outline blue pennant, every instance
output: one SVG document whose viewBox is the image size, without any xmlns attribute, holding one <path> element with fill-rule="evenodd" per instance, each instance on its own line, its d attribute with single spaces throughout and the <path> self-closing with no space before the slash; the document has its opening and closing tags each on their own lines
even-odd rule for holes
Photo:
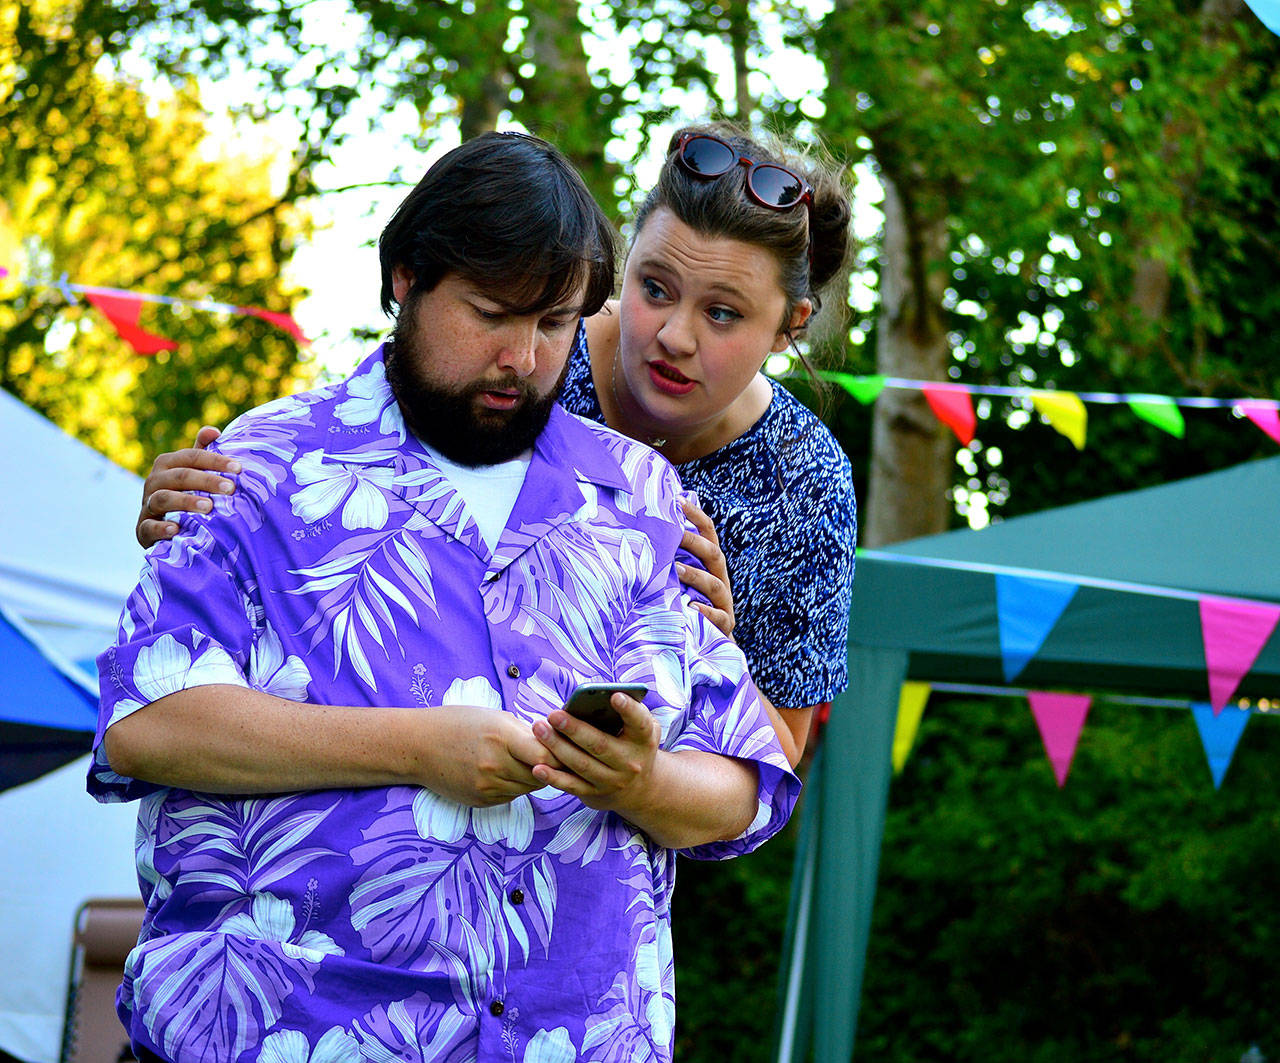
<svg viewBox="0 0 1280 1063">
<path fill-rule="evenodd" d="M 1078 585 L 1070 582 L 1050 580 L 999 573 L 996 577 L 996 589 L 999 635 L 1005 681 L 1011 682 L 1034 657 L 1076 593 Z"/>
<path fill-rule="evenodd" d="M 1213 778 L 1215 789 L 1219 788 L 1226 771 L 1229 766 L 1241 736 L 1251 714 L 1248 710 L 1228 705 L 1216 716 L 1210 703 L 1193 703 L 1191 707 Z"/>
</svg>

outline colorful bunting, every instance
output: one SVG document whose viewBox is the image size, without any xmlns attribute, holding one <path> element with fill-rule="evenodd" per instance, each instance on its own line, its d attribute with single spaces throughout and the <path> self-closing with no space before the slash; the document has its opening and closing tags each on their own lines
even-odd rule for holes
<svg viewBox="0 0 1280 1063">
<path fill-rule="evenodd" d="M 1280 444 L 1280 410 L 1273 404 L 1251 401 L 1244 401 L 1239 404 L 1239 408 L 1247 418 L 1276 442 Z"/>
<path fill-rule="evenodd" d="M 1128 397 L 1128 405 L 1136 415 L 1177 438 L 1183 438 L 1185 434 L 1185 422 L 1182 414 L 1176 403 L 1169 396 L 1149 395 Z"/>
<path fill-rule="evenodd" d="M 154 354 L 161 350 L 173 350 L 177 348 L 176 342 L 141 329 L 138 324 L 142 303 L 157 303 L 199 310 L 257 317 L 295 338 L 300 345 L 309 345 L 310 341 L 291 314 L 249 306 L 241 306 L 208 300 L 190 300 L 135 291 L 72 283 L 64 273 L 55 284 L 22 283 L 31 289 L 52 288 L 58 291 L 68 303 L 77 304 L 77 294 L 81 295 L 106 316 L 116 332 L 140 354 Z M 0 265 L 0 278 L 8 276 L 10 271 Z"/>
<path fill-rule="evenodd" d="M 83 293 L 89 302 L 105 315 L 118 335 L 128 343 L 138 354 L 149 355 L 164 351 L 177 350 L 177 342 L 147 331 L 138 325 L 143 300 L 135 295 L 94 291 L 87 291 Z"/>
<path fill-rule="evenodd" d="M 1191 707 L 1209 765 L 1215 789 L 1219 788 L 1226 771 L 1230 764 L 1239 741 L 1251 715 L 1248 710 L 1235 707 L 1220 713 L 1209 704 L 1193 703 Z"/>
<path fill-rule="evenodd" d="M 970 393 L 966 388 L 956 385 L 932 383 L 923 383 L 920 389 L 937 418 L 952 429 L 962 445 L 966 446 L 972 441 L 976 427 L 976 420 Z"/>
<path fill-rule="evenodd" d="M 1026 666 L 1039 650 L 1078 589 L 1078 585 L 1071 582 L 1025 577 L 1008 573 L 997 573 L 995 579 L 998 625 L 1003 669 L 1006 681 L 1012 681 Z"/>
<path fill-rule="evenodd" d="M 1027 696 L 1047 753 L 1060 789 L 1064 785 L 1092 699 L 1089 695 L 1029 691 Z"/>
<path fill-rule="evenodd" d="M 1077 450 L 1084 450 L 1087 430 L 1087 409 L 1082 401 L 1076 393 L 1059 391 L 1036 391 L 1031 393 L 1030 398 L 1034 407 L 1049 423 L 1052 427 L 1071 441 Z"/>
<path fill-rule="evenodd" d="M 1280 606 L 1204 597 L 1200 602 L 1200 613 L 1211 704 L 1216 714 L 1221 712 L 1253 665 L 1280 620 Z"/>
<path fill-rule="evenodd" d="M 932 688 L 928 682 L 907 681 L 902 684 L 892 750 L 893 771 L 899 774 L 905 765 L 914 742 L 923 713 Z"/>
</svg>

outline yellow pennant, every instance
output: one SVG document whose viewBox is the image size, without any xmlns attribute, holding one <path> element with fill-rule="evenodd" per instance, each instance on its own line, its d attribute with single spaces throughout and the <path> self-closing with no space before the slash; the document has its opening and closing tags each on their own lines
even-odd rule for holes
<svg viewBox="0 0 1280 1063">
<path fill-rule="evenodd" d="M 1083 401 L 1074 393 L 1070 392 L 1041 390 L 1031 392 L 1030 397 L 1036 410 L 1047 419 L 1052 427 L 1071 441 L 1078 450 L 1084 450 L 1087 427 L 1087 411 Z"/>
<path fill-rule="evenodd" d="M 915 739 L 925 706 L 931 691 L 931 685 L 925 682 L 907 681 L 902 684 L 892 752 L 893 771 L 898 774 L 903 769 Z"/>
</svg>

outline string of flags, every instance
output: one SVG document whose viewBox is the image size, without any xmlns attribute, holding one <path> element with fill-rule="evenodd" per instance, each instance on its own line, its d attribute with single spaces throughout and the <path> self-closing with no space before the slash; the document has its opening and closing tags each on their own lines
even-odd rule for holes
<svg viewBox="0 0 1280 1063">
<path fill-rule="evenodd" d="M 872 405 L 886 387 L 920 391 L 936 417 L 951 430 L 965 447 L 974 439 L 977 423 L 973 402 L 973 395 L 1025 398 L 1047 422 L 1081 451 L 1086 445 L 1088 418 L 1087 404 L 1125 405 L 1138 417 L 1180 439 L 1185 435 L 1184 409 L 1229 409 L 1239 413 L 1280 444 L 1280 401 L 1251 398 L 1222 398 L 1105 392 L 1075 392 L 1025 387 L 974 385 L 900 378 L 877 374 L 859 375 L 835 371 L 819 371 L 819 376 L 838 385 L 864 405 Z"/>
<path fill-rule="evenodd" d="M 1189 705 L 1206 755 L 1215 787 L 1219 787 L 1253 709 L 1229 704 L 1280 622 L 1280 605 L 1203 595 L 1198 601 L 1209 693 L 1209 702 L 1159 702 L 1163 704 Z M 962 690 L 973 693 L 1026 696 L 1059 787 L 1065 783 L 1093 698 L 1090 694 L 971 687 L 910 681 L 902 685 L 892 754 L 894 771 L 902 771 L 912 746 L 929 696 L 933 689 Z M 1010 573 L 996 573 L 996 602 L 1002 669 L 1006 683 L 1012 683 L 1038 652 L 1079 588 L 1074 582 L 1043 579 Z"/>
<path fill-rule="evenodd" d="M 192 300 L 132 290 L 72 283 L 64 273 L 54 284 L 18 282 L 33 290 L 57 290 L 70 305 L 78 305 L 81 297 L 104 316 L 115 332 L 139 355 L 151 356 L 163 351 L 173 351 L 179 347 L 176 341 L 145 329 L 140 324 L 143 303 L 153 303 L 262 319 L 292 337 L 301 345 L 306 346 L 310 341 L 291 314 L 252 306 L 244 306 L 210 300 Z M 9 271 L 0 265 L 0 278 L 9 276 Z"/>
</svg>

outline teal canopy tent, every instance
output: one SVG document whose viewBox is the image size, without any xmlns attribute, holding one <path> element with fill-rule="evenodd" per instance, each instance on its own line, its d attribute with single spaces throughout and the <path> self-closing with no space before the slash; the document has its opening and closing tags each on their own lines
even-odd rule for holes
<svg viewBox="0 0 1280 1063">
<path fill-rule="evenodd" d="M 802 812 L 782 975 L 776 1057 L 780 1063 L 839 1063 L 852 1057 L 891 770 L 891 751 L 900 690 L 904 680 L 1046 689 L 1103 691 L 1204 702 L 1280 693 L 1280 458 L 1273 458 L 1190 479 L 1012 519 L 979 531 L 960 531 L 859 552 L 849 638 L 850 687 L 835 705 L 811 770 Z M 1217 678 L 1211 686 L 1207 664 L 1215 664 Z M 1221 619 L 1221 635 L 1209 630 Z"/>
</svg>

